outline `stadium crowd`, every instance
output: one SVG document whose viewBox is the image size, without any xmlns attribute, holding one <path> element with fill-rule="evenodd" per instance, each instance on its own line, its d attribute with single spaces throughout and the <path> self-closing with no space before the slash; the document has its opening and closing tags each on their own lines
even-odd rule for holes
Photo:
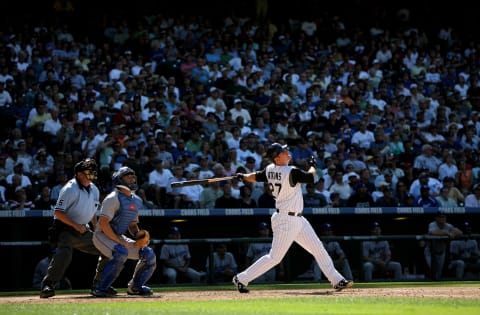
<svg viewBox="0 0 480 315">
<path fill-rule="evenodd" d="M 275 21 L 267 14 L 249 17 L 229 14 L 218 20 L 197 16 L 150 14 L 133 21 L 118 17 L 108 20 L 93 37 L 77 35 L 68 23 L 68 12 L 63 14 L 64 19 L 42 21 L 2 30 L 0 45 L 0 196 L 3 209 L 48 209 L 55 203 L 59 190 L 72 173 L 74 164 L 85 157 L 94 157 L 100 166 L 98 184 L 103 195 L 111 190 L 111 174 L 125 164 L 136 171 L 145 208 L 194 208 L 216 204 L 202 195 L 204 187 L 172 189 L 171 181 L 223 176 L 260 169 L 269 161 L 264 156 L 265 149 L 273 142 L 290 144 L 294 165 L 304 167 L 308 156 L 316 156 L 322 180 L 314 188 L 325 197 L 324 205 L 355 206 L 388 206 L 419 205 L 478 206 L 480 199 L 478 145 L 480 137 L 479 100 L 480 94 L 478 44 L 448 25 L 441 25 L 432 33 L 411 22 L 408 10 L 400 10 L 390 22 L 380 16 L 367 28 L 359 28 L 337 15 Z M 257 204 L 264 186 L 253 186 L 245 193 L 244 183 L 233 180 L 228 193 L 238 200 L 251 197 Z M 215 199 L 223 195 L 223 187 L 218 188 L 208 196 Z"/>
</svg>

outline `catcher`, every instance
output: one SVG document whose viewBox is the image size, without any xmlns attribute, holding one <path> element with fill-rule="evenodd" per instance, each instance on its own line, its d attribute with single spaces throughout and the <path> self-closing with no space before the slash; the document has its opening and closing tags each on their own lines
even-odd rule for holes
<svg viewBox="0 0 480 315">
<path fill-rule="evenodd" d="M 101 276 L 91 294 L 96 297 L 112 297 L 108 289 L 116 279 L 122 270 L 127 259 L 138 260 L 132 278 L 128 284 L 127 295 L 149 296 L 153 294 L 152 290 L 145 284 L 151 277 L 156 267 L 156 257 L 154 251 L 148 246 L 150 238 L 148 231 L 139 229 L 138 224 L 138 211 L 142 204 L 142 200 L 134 193 L 138 189 L 135 172 L 131 168 L 123 166 L 112 175 L 113 184 L 116 188 L 103 199 L 97 228 L 93 237 L 93 243 L 101 253 L 110 259 L 105 265 Z M 126 236 L 127 231 L 135 238 L 133 239 Z"/>
</svg>

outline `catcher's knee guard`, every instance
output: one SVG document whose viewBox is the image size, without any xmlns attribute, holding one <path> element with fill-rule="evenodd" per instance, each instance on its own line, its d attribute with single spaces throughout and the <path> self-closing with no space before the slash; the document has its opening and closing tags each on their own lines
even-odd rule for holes
<svg viewBox="0 0 480 315">
<path fill-rule="evenodd" d="M 131 283 L 132 288 L 139 288 L 145 284 L 151 277 L 156 268 L 156 256 L 153 250 L 149 247 L 144 247 L 139 250 L 139 260 L 137 263 Z"/>
<path fill-rule="evenodd" d="M 124 267 L 124 265 L 128 257 L 128 249 L 123 246 L 118 244 L 114 248 L 113 255 L 110 259 L 105 265 L 102 273 L 98 282 L 97 283 L 96 288 L 100 290 L 105 290 L 110 287 L 112 283 L 113 283 L 120 272 Z"/>
</svg>

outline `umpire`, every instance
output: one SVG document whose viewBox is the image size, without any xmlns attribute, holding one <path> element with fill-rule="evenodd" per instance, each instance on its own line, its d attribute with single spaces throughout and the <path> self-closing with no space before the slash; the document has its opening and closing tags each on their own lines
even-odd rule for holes
<svg viewBox="0 0 480 315">
<path fill-rule="evenodd" d="M 99 200 L 100 197 L 99 190 L 93 182 L 97 176 L 97 165 L 94 159 L 88 158 L 77 163 L 74 168 L 75 177 L 67 182 L 61 190 L 54 209 L 54 222 L 52 226 L 49 230 L 49 239 L 52 246 L 56 247 L 56 250 L 48 268 L 47 275 L 43 278 L 41 286 L 40 298 L 48 298 L 55 295 L 54 286 L 64 275 L 72 260 L 73 248 L 86 253 L 100 256 L 100 253 L 93 244 L 92 239 L 93 233 L 92 231 L 97 222 L 96 213 L 100 203 Z M 101 258 L 96 272 L 101 270 L 100 266 Z M 94 225 L 90 228 L 89 223 Z"/>
</svg>

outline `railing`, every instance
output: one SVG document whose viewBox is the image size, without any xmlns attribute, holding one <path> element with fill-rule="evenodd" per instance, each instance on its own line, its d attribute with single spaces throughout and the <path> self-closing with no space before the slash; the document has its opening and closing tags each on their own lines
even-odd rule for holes
<svg viewBox="0 0 480 315">
<path fill-rule="evenodd" d="M 151 239 L 151 245 L 158 246 L 165 244 L 207 244 L 209 248 L 209 257 L 210 261 L 213 261 L 213 253 L 215 248 L 215 244 L 222 243 L 240 243 L 244 244 L 258 242 L 271 242 L 272 238 L 261 238 L 257 237 L 253 238 L 247 237 L 242 238 L 214 238 L 184 239 L 175 240 L 167 239 Z M 423 240 L 427 241 L 434 240 L 449 240 L 448 236 L 418 235 L 408 234 L 410 235 L 380 235 L 376 236 L 368 235 L 351 235 L 337 236 L 323 236 L 320 238 L 324 241 L 354 241 L 359 242 L 373 240 L 387 240 L 391 241 L 396 240 L 413 240 L 418 241 Z M 48 242 L 44 241 L 17 241 L 15 242 L 0 242 L 0 246 L 11 247 L 18 247 L 39 246 L 48 245 Z M 213 283 L 213 264 L 210 264 L 209 277 L 209 283 Z M 470 234 L 468 237 L 476 239 L 480 239 L 480 234 Z M 287 281 L 294 280 L 290 277 L 287 277 Z M 458 236 L 461 238 L 466 238 L 467 236 Z M 286 270 L 286 274 L 290 274 L 289 270 Z M 292 258 L 286 257 L 287 261 Z M 436 266 L 432 266 L 433 269 Z"/>
<path fill-rule="evenodd" d="M 359 208 L 345 207 L 340 208 L 305 208 L 303 212 L 306 215 L 379 215 L 386 214 L 409 215 L 436 214 L 439 210 L 446 214 L 480 214 L 480 208 L 474 207 L 379 207 Z M 139 214 L 142 217 L 192 217 L 215 216 L 244 216 L 271 215 L 277 210 L 273 208 L 217 208 L 213 209 L 205 208 L 196 208 L 194 209 L 157 209 L 141 210 Z M 42 217 L 53 217 L 53 210 L 0 210 L 0 218 Z"/>
</svg>

